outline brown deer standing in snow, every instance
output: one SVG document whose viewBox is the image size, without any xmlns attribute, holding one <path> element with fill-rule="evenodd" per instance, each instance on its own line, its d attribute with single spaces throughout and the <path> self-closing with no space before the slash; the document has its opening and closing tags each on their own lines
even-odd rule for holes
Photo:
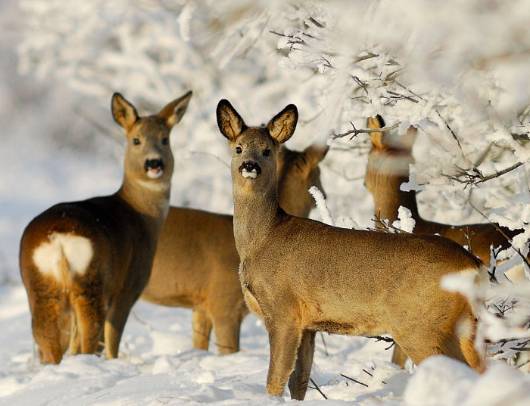
<svg viewBox="0 0 530 406">
<path fill-rule="evenodd" d="M 141 299 L 166 306 L 181 307 L 189 307 L 193 309 L 192 326 L 193 348 L 207 350 L 212 326 L 215 332 L 218 351 L 222 354 L 232 353 L 239 350 L 239 338 L 241 322 L 248 311 L 245 305 L 238 274 L 239 258 L 236 249 L 233 234 L 233 217 L 194 209 L 171 207 L 165 224 L 161 232 L 150 278 Z M 313 200 L 307 190 L 313 185 L 317 185 L 321 189 L 318 164 L 325 156 L 327 149 L 313 144 L 302 152 L 292 151 L 284 147 L 280 150 L 278 164 L 280 206 L 289 213 L 306 218 L 313 206 Z"/>
<path fill-rule="evenodd" d="M 399 137 L 379 131 L 371 132 L 370 136 L 372 145 L 369 155 L 365 179 L 365 185 L 372 195 L 374 202 L 375 215 L 379 222 L 378 227 L 382 226 L 379 221 L 387 220 L 391 223 L 398 219 L 398 210 L 400 206 L 408 208 L 415 222 L 414 233 L 419 234 L 432 235 L 437 234 L 454 241 L 463 246 L 467 246 L 471 252 L 477 256 L 486 264 L 490 263 L 491 247 L 504 249 L 510 247 L 510 239 L 524 230 L 514 230 L 491 223 L 459 225 L 449 225 L 425 220 L 420 216 L 417 204 L 415 191 L 401 191 L 401 184 L 409 181 L 409 165 L 413 163 L 412 149 L 417 133 L 417 129 L 411 126 L 403 136 Z M 376 130 L 385 127 L 384 119 L 380 115 L 367 118 L 367 126 L 371 129 Z M 406 360 L 405 354 L 396 346 L 393 354 L 392 361 L 403 367 Z"/>
<path fill-rule="evenodd" d="M 68 346 L 72 353 L 96 353 L 103 334 L 107 358 L 117 358 L 122 333 L 130 310 L 148 281 L 159 233 L 169 208 L 170 183 L 173 169 L 173 158 L 169 143 L 169 137 L 172 127 L 179 122 L 185 112 L 191 96 L 190 92 L 166 105 L 158 114 L 139 118 L 134 106 L 117 93 L 112 96 L 112 113 L 115 120 L 126 132 L 127 144 L 125 158 L 123 183 L 115 194 L 77 202 L 57 204 L 34 218 L 25 229 L 20 243 L 20 270 L 27 293 L 32 317 L 32 329 L 42 363 L 59 363 Z"/>
<path fill-rule="evenodd" d="M 279 145 L 292 137 L 297 121 L 297 108 L 293 105 L 288 106 L 263 127 L 248 127 L 227 100 L 220 100 L 217 109 L 217 119 L 221 133 L 228 139 L 233 152 L 231 165 L 234 201 L 234 236 L 240 259 L 240 278 L 245 300 L 250 310 L 262 317 L 269 335 L 270 361 L 267 382 L 268 394 L 280 396 L 288 380 L 292 398 L 303 399 L 309 378 L 314 347 L 315 331 L 354 335 L 376 335 L 390 333 L 416 364 L 433 354 L 445 354 L 480 369 L 483 361 L 473 346 L 475 319 L 468 303 L 461 295 L 442 290 L 439 283 L 444 275 L 459 271 L 478 272 L 480 262 L 455 242 L 436 236 L 422 236 L 342 229 L 287 214 L 279 207 L 276 164 Z"/>
</svg>

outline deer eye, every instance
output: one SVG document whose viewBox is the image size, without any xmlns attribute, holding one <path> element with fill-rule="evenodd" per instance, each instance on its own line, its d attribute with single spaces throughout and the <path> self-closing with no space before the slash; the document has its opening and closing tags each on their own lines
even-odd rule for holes
<svg viewBox="0 0 530 406">
<path fill-rule="evenodd" d="M 235 148 L 237 154 L 241 154 L 242 152 L 242 148 L 239 146 L 237 146 L 236 149 Z"/>
<path fill-rule="evenodd" d="M 263 151 L 263 156 L 267 157 L 270 156 L 271 150 L 268 148 Z"/>
<path fill-rule="evenodd" d="M 168 145 L 169 143 L 169 139 L 166 137 L 162 139 L 162 145 Z"/>
<path fill-rule="evenodd" d="M 141 143 L 139 138 L 133 138 L 133 144 L 136 145 L 140 145 L 140 143 Z"/>
</svg>

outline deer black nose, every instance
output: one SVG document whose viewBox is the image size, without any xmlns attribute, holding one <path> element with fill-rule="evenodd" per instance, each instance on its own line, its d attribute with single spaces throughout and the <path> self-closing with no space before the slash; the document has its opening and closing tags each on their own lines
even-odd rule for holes
<svg viewBox="0 0 530 406">
<path fill-rule="evenodd" d="M 160 159 L 147 159 L 145 162 L 144 167 L 146 171 L 150 169 L 164 169 L 164 165 L 162 160 Z"/>
<path fill-rule="evenodd" d="M 261 169 L 258 163 L 253 161 L 244 161 L 239 168 L 240 173 L 241 172 L 244 170 L 248 172 L 254 172 L 254 170 L 257 174 L 258 176 L 261 172 Z"/>
</svg>

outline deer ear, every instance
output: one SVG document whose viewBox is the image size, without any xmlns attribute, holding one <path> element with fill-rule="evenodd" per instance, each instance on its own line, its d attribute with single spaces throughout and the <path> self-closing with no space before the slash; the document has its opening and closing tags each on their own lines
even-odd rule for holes
<svg viewBox="0 0 530 406">
<path fill-rule="evenodd" d="M 290 104 L 274 117 L 270 121 L 267 125 L 267 128 L 271 137 L 279 143 L 283 143 L 287 141 L 293 134 L 295 130 L 298 118 L 298 113 L 297 108 L 294 104 Z"/>
<path fill-rule="evenodd" d="M 329 146 L 320 144 L 312 144 L 306 148 L 303 152 L 306 160 L 311 168 L 315 167 L 324 159 L 326 155 L 329 150 Z"/>
<path fill-rule="evenodd" d="M 188 91 L 188 92 L 179 98 L 174 100 L 166 105 L 158 114 L 158 116 L 165 120 L 167 127 L 171 129 L 175 125 L 181 120 L 187 109 L 187 107 L 192 96 L 192 91 Z"/>
<path fill-rule="evenodd" d="M 233 141 L 247 128 L 243 120 L 231 104 L 226 99 L 222 99 L 218 104 L 216 112 L 217 118 L 217 123 L 221 133 L 228 139 L 231 141 Z"/>
<path fill-rule="evenodd" d="M 377 149 L 385 149 L 384 138 L 384 133 L 379 131 L 375 131 L 370 133 L 370 137 L 373 147 Z M 367 125 L 369 129 L 377 129 L 385 127 L 385 123 L 383 119 L 379 114 L 374 117 L 369 117 L 367 120 Z"/>
<path fill-rule="evenodd" d="M 114 120 L 122 127 L 127 131 L 131 129 L 134 124 L 139 118 L 136 108 L 119 93 L 114 93 L 112 97 L 111 104 L 111 109 Z"/>
</svg>

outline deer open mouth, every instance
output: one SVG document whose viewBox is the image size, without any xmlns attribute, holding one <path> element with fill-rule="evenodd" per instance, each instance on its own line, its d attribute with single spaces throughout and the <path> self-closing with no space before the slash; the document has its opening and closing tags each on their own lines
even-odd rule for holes
<svg viewBox="0 0 530 406">
<path fill-rule="evenodd" d="M 240 172 L 243 177 L 249 179 L 255 179 L 261 174 L 261 170 L 260 166 L 256 163 L 255 162 L 247 161 L 242 164 L 239 169 Z"/>
<path fill-rule="evenodd" d="M 144 166 L 144 168 L 148 177 L 152 179 L 157 179 L 161 177 L 163 175 L 164 171 L 164 166 L 162 160 L 158 159 L 152 159 L 150 160 L 146 160 Z"/>
</svg>

